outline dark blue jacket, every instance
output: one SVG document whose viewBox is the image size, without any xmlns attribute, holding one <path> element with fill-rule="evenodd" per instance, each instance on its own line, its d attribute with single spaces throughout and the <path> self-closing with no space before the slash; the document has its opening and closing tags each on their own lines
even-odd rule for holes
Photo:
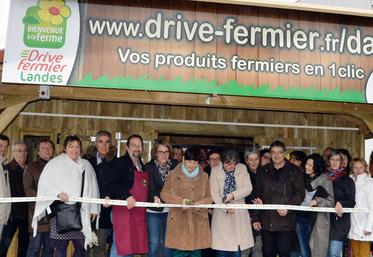
<svg viewBox="0 0 373 257">
<path fill-rule="evenodd" d="M 164 183 L 160 175 L 154 162 L 154 160 L 149 161 L 145 166 L 145 170 L 148 172 L 149 180 L 149 181 L 148 201 L 152 202 L 154 201 L 154 197 L 157 196 L 160 198 L 160 193 L 163 189 Z M 170 166 L 171 171 L 176 167 L 178 163 L 176 160 L 172 160 L 171 163 L 171 168 Z M 160 212 L 163 211 L 163 208 L 149 208 L 149 209 Z"/>
<path fill-rule="evenodd" d="M 10 189 L 11 193 L 11 197 L 26 197 L 23 185 L 23 177 L 24 169 L 13 159 L 10 163 L 5 166 L 5 169 L 8 170 Z M 13 203 L 11 204 L 11 208 L 10 219 L 21 219 L 28 220 L 28 203 L 26 202 L 22 202 L 20 203 Z"/>
<path fill-rule="evenodd" d="M 87 158 L 93 167 L 95 171 L 98 184 L 100 193 L 100 198 L 104 198 L 108 196 L 110 197 L 109 188 L 110 175 L 111 175 L 113 168 L 113 163 L 115 159 L 111 160 L 103 159 L 98 165 L 97 162 L 96 151 L 95 153 L 92 157 Z M 99 222 L 99 228 L 109 229 L 112 228 L 111 220 L 110 216 L 111 210 L 111 208 L 106 208 L 102 206 L 101 205 L 101 210 Z"/>
<path fill-rule="evenodd" d="M 333 182 L 333 189 L 334 193 L 335 203 L 340 202 L 343 208 L 353 208 L 355 205 L 355 184 L 353 180 L 347 175 L 336 179 Z M 349 213 L 344 213 L 341 218 L 337 217 L 335 213 L 330 213 L 330 240 L 342 241 L 346 240 L 350 229 L 351 224 L 350 215 Z"/>
</svg>

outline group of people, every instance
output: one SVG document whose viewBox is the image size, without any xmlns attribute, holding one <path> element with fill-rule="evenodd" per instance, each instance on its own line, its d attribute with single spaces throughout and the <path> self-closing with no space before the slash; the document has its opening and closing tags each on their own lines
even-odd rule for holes
<svg viewBox="0 0 373 257">
<path fill-rule="evenodd" d="M 265 257 L 288 257 L 292 256 L 313 257 L 341 257 L 345 242 L 349 239 L 353 257 L 368 257 L 373 236 L 373 181 L 368 171 L 368 165 L 363 158 L 351 158 L 347 150 L 326 148 L 322 156 L 318 154 L 307 155 L 299 151 L 292 152 L 288 161 L 284 142 L 274 140 L 269 149 L 260 150 L 257 146 L 247 147 L 242 157 L 236 149 L 217 150 L 207 149 L 173 147 L 166 141 L 156 140 L 151 151 L 151 159 L 147 164 L 142 163 L 143 141 L 141 135 L 132 135 L 127 138 L 125 155 L 117 159 L 110 132 L 102 130 L 97 133 L 95 144 L 83 154 L 81 139 L 74 135 L 67 136 L 63 145 L 63 153 L 55 157 L 54 143 L 48 139 L 43 139 L 37 144 L 38 160 L 27 164 L 27 146 L 23 141 L 12 144 L 13 160 L 5 165 L 10 140 L 5 134 L 0 136 L 0 197 L 20 197 L 24 196 L 57 197 L 56 201 L 38 201 L 34 203 L 0 203 L 0 257 L 5 257 L 12 238 L 18 228 L 18 256 L 66 257 L 69 241 L 74 242 L 74 257 L 91 256 L 131 257 L 137 254 L 146 254 L 150 257 L 159 256 L 172 257 L 236 257 L 240 256 Z M 81 229 L 61 232 L 58 217 L 61 204 L 74 204 L 70 197 L 97 198 L 106 199 L 103 205 L 87 202 L 79 204 Z M 335 213 L 290 211 L 286 209 L 268 210 L 231 209 L 230 204 L 271 204 L 335 208 Z M 225 204 L 227 208 L 191 208 L 191 205 L 214 204 Z M 369 211 L 350 214 L 344 212 L 344 208 L 358 207 Z M 126 200 L 127 206 L 110 206 L 110 199 Z M 156 205 L 162 203 L 181 204 L 184 208 L 164 208 Z M 157 203 L 152 208 L 136 207 L 136 202 L 146 202 Z"/>
</svg>

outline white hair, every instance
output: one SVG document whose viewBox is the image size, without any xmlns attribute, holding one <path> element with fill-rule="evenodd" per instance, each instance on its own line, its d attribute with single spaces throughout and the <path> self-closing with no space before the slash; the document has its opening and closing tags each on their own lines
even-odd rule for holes
<svg viewBox="0 0 373 257">
<path fill-rule="evenodd" d="M 19 145 L 25 145 L 27 149 L 27 145 L 25 141 L 21 140 L 20 141 L 16 141 L 16 142 L 12 144 L 12 151 L 14 151 L 16 146 Z"/>
</svg>

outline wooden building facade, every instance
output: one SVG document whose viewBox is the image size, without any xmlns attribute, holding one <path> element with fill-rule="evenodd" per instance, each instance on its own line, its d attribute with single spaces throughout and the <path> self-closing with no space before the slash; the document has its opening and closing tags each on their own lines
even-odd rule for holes
<svg viewBox="0 0 373 257">
<path fill-rule="evenodd" d="M 106 129 L 113 133 L 121 132 L 123 137 L 133 133 L 143 135 L 145 140 L 149 141 L 160 137 L 168 139 L 172 143 L 193 143 L 243 146 L 255 143 L 266 147 L 275 139 L 281 139 L 289 146 L 311 152 L 320 152 L 327 146 L 349 149 L 353 156 L 364 155 L 364 138 L 371 137 L 373 129 L 373 105 L 365 103 L 364 92 L 372 64 L 369 44 L 362 46 L 364 53 L 357 55 L 353 43 L 360 30 L 364 31 L 362 42 L 370 42 L 371 27 L 369 13 L 343 9 L 315 9 L 302 4 L 295 8 L 290 4 L 269 3 L 264 5 L 259 1 L 191 1 L 171 2 L 142 0 L 138 2 L 128 1 L 114 1 L 108 2 L 95 0 L 81 5 L 83 22 L 80 38 L 81 43 L 74 68 L 67 87 L 54 86 L 50 88 L 50 100 L 40 100 L 39 87 L 35 85 L 0 83 L 0 131 L 10 136 L 13 142 L 29 137 L 48 136 L 56 142 L 58 151 L 65 136 L 69 134 L 77 134 L 83 138 L 87 146 L 97 130 Z M 102 33 L 97 33 L 97 27 L 103 20 L 112 25 L 130 23 L 148 26 L 147 39 L 144 31 L 128 36 L 109 34 L 116 30 L 102 29 Z M 225 65 L 217 67 L 190 67 L 186 64 L 178 66 L 175 60 L 192 57 L 191 53 L 210 60 L 216 55 Z M 269 65 L 268 70 L 236 69 L 228 63 L 234 56 L 250 64 Z M 349 33 L 350 45 L 341 51 L 329 49 L 329 39 L 337 40 L 340 33 Z M 307 74 L 301 69 L 311 63 L 332 71 L 325 74 Z M 353 73 L 344 77 L 344 73 L 335 75 L 330 65 L 354 68 Z M 174 64 L 155 63 L 157 56 L 161 59 L 173 57 Z M 125 51 L 134 54 L 131 62 L 123 61 Z M 365 68 L 363 78 L 354 77 L 360 67 Z M 246 30 L 255 36 L 244 44 Z M 170 39 L 162 24 L 176 37 Z M 174 31 L 178 28 L 185 28 L 181 35 Z M 283 64 L 290 65 L 290 71 L 284 71 Z M 228 35 L 230 30 L 236 31 L 232 38 Z M 141 58 L 141 63 L 136 63 L 137 53 Z M 22 59 L 18 67 L 26 68 Z M 216 29 L 213 40 L 210 29 Z M 199 31 L 191 36 L 194 28 Z M 308 95 L 316 90 L 317 95 Z M 342 93 L 348 102 L 343 102 Z"/>
<path fill-rule="evenodd" d="M 137 65 L 120 63 L 115 50 L 118 46 L 139 52 L 145 49 L 152 55 L 174 49 L 177 54 L 187 55 L 192 51 L 204 56 L 209 53 L 220 54 L 228 60 L 232 55 L 238 55 L 245 59 L 297 61 L 301 67 L 311 60 L 326 66 L 333 62 L 339 66 L 356 63 L 369 70 L 373 64 L 371 55 L 353 55 L 347 52 L 326 54 L 318 48 L 314 51 L 308 50 L 303 51 L 260 47 L 245 48 L 241 46 L 230 47 L 218 40 L 214 45 L 192 43 L 192 48 L 181 48 L 179 42 L 145 41 L 112 37 L 104 38 L 85 34 L 84 41 L 87 45 L 80 50 L 84 55 L 78 57 L 79 67 L 73 71 L 74 82 L 66 86 L 54 86 L 50 88 L 50 100 L 40 100 L 39 85 L 0 83 L 0 132 L 9 136 L 13 142 L 30 138 L 49 137 L 56 143 L 57 152 L 61 152 L 64 136 L 77 133 L 83 140 L 84 148 L 91 144 L 90 139 L 98 130 L 105 129 L 112 133 L 121 132 L 123 138 L 134 133 L 142 135 L 147 142 L 160 137 L 176 144 L 192 144 L 242 147 L 256 143 L 263 147 L 277 139 L 283 140 L 290 149 L 300 149 L 306 152 L 321 152 L 327 146 L 349 149 L 352 156 L 364 156 L 364 139 L 373 136 L 373 104 L 358 102 L 318 101 L 306 95 L 297 101 L 293 96 L 278 98 L 266 98 L 249 95 L 216 93 L 212 90 L 198 91 L 199 85 L 195 85 L 198 92 L 175 90 L 156 90 L 142 88 L 142 76 L 151 74 L 153 79 L 178 81 L 176 76 L 181 74 L 191 81 L 195 79 L 213 81 L 222 84 L 235 80 L 239 86 L 256 88 L 269 84 L 270 91 L 284 85 L 285 90 L 294 86 L 301 88 L 313 87 L 319 90 L 332 90 L 334 85 L 339 90 L 364 90 L 368 74 L 362 80 L 350 78 L 346 79 L 330 76 L 302 76 L 295 74 L 262 73 L 233 71 L 229 68 L 222 71 L 214 70 L 172 68 L 165 66 L 158 69 Z M 320 9 L 304 5 L 281 4 L 275 2 L 254 0 L 198 1 L 121 1 L 120 9 L 108 1 L 95 1 L 85 9 L 88 13 L 101 19 L 136 19 L 142 16 L 153 18 L 158 8 L 166 17 L 175 17 L 174 10 L 181 10 L 187 20 L 209 21 L 215 25 L 222 25 L 227 16 L 234 16 L 247 25 L 261 23 L 265 26 L 288 28 L 285 21 L 292 20 L 291 26 L 324 34 L 333 30 L 337 34 L 341 25 L 351 29 L 361 26 L 367 34 L 372 33 L 371 21 L 372 13 L 351 11 L 341 8 Z M 117 85 L 99 89 L 100 77 L 110 80 L 121 75 L 124 82 L 133 77 L 136 87 Z M 328 95 L 321 96 L 322 100 L 328 99 Z M 0 75 L 4 67 L 0 63 Z"/>
</svg>

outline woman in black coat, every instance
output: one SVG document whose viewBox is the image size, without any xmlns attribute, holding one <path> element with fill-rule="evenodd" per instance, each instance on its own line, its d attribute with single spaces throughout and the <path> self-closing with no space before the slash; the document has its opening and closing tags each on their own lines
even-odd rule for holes
<svg viewBox="0 0 373 257">
<path fill-rule="evenodd" d="M 332 180 L 333 186 L 336 213 L 331 213 L 330 218 L 330 233 L 329 242 L 328 257 L 338 257 L 342 256 L 343 247 L 343 243 L 347 238 L 351 223 L 349 213 L 343 214 L 343 208 L 353 208 L 355 205 L 355 185 L 353 180 L 349 177 L 347 172 L 342 165 L 340 153 L 336 150 L 332 149 L 327 157 L 327 168 L 326 172 L 330 179 Z"/>
<path fill-rule="evenodd" d="M 160 193 L 169 174 L 177 166 L 177 161 L 171 159 L 172 153 L 172 148 L 170 144 L 164 141 L 158 140 L 155 143 L 151 151 L 152 160 L 145 165 L 145 170 L 148 172 L 149 178 L 148 202 L 160 203 Z M 158 255 L 160 247 L 164 257 L 171 257 L 171 250 L 162 245 L 165 241 L 166 226 L 167 222 L 168 208 L 148 208 L 147 211 L 148 235 L 149 245 L 149 257 L 154 257 Z"/>
</svg>

